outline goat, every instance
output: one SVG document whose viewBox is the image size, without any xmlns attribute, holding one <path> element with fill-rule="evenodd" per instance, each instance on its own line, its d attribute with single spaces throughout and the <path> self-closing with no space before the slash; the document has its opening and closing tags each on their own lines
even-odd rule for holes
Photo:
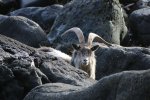
<svg viewBox="0 0 150 100">
<path fill-rule="evenodd" d="M 95 79 L 96 62 L 95 53 L 95 52 L 98 48 L 101 45 L 94 45 L 93 47 L 93 40 L 97 38 L 97 42 L 100 42 L 106 44 L 107 46 L 111 46 L 111 44 L 107 42 L 102 38 L 96 34 L 94 33 L 89 33 L 88 40 L 88 41 L 86 44 L 85 41 L 83 33 L 80 28 L 74 27 L 70 29 L 69 29 L 62 34 L 61 37 L 63 36 L 67 33 L 71 31 L 72 31 L 77 35 L 79 42 L 79 44 L 72 44 L 72 45 L 74 49 L 71 60 L 71 64 L 77 68 L 81 69 L 88 73 L 90 78 Z"/>
<path fill-rule="evenodd" d="M 69 29 L 63 33 L 62 33 L 61 37 L 65 35 L 65 34 L 70 32 L 72 31 L 77 35 L 79 42 L 79 44 L 72 44 L 72 46 L 74 49 L 73 54 L 72 52 L 72 57 L 71 57 L 68 55 L 52 48 L 46 47 L 42 47 L 37 50 L 48 52 L 47 53 L 60 58 L 64 59 L 66 61 L 71 63 L 71 65 L 75 66 L 75 67 L 83 70 L 88 73 L 88 76 L 89 74 L 90 78 L 95 79 L 96 62 L 95 53 L 95 52 L 98 48 L 98 47 L 102 45 L 95 44 L 97 45 L 93 45 L 93 41 L 95 38 L 97 42 L 100 42 L 106 44 L 107 46 L 111 46 L 113 45 L 107 42 L 102 38 L 96 34 L 94 33 L 89 33 L 88 40 L 87 44 L 86 42 L 85 44 L 85 39 L 83 33 L 80 28 L 74 27 L 70 29 Z"/>
</svg>

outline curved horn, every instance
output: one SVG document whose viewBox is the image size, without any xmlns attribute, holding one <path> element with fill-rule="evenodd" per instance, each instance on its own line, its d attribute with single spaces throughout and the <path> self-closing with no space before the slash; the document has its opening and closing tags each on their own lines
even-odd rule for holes
<svg viewBox="0 0 150 100">
<path fill-rule="evenodd" d="M 107 45 L 108 46 L 112 46 L 112 44 L 107 42 L 108 41 L 106 41 L 101 37 L 94 33 L 89 33 L 88 40 L 88 45 L 91 46 L 92 46 L 93 41 L 95 38 L 97 42 L 103 43 Z"/>
<path fill-rule="evenodd" d="M 61 37 L 62 36 L 71 31 L 75 33 L 77 36 L 80 44 L 83 45 L 85 43 L 85 39 L 83 33 L 81 29 L 77 27 L 74 27 L 69 29 L 63 33 L 62 33 Z"/>
</svg>

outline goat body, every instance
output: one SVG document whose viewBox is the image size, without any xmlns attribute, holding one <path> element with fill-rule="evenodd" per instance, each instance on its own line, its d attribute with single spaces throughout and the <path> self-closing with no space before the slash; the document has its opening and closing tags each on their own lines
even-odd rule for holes
<svg viewBox="0 0 150 100">
<path fill-rule="evenodd" d="M 43 51 L 49 54 L 50 55 L 51 55 L 55 57 L 60 58 L 64 60 L 69 63 L 71 62 L 71 57 L 68 55 L 58 50 L 54 49 L 50 47 L 42 47 L 37 49 L 40 51 Z"/>
</svg>

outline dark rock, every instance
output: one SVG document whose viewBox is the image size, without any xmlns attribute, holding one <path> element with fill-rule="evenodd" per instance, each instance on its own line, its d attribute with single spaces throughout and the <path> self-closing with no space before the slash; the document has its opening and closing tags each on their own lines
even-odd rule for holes
<svg viewBox="0 0 150 100">
<path fill-rule="evenodd" d="M 65 5 L 61 12 L 56 19 L 56 20 L 48 36 L 51 43 L 61 42 L 60 41 L 58 37 L 62 34 L 62 33 L 68 29 L 74 27 L 78 27 L 82 29 L 86 38 L 86 40 L 89 33 L 89 32 L 93 32 L 103 37 L 106 41 L 118 44 L 120 44 L 120 43 L 126 34 L 127 30 L 127 29 L 124 22 L 123 13 L 121 9 L 121 7 L 118 1 L 118 0 L 75 0 Z M 77 41 L 74 34 L 71 34 L 67 36 L 62 39 L 69 43 L 73 42 L 77 42 Z"/>
<path fill-rule="evenodd" d="M 135 3 L 140 0 L 119 0 L 119 2 L 125 5 L 132 3 Z"/>
<path fill-rule="evenodd" d="M 139 9 L 143 8 L 150 7 L 150 0 L 139 0 L 136 4 Z"/>
<path fill-rule="evenodd" d="M 133 11 L 138 9 L 136 3 L 130 3 L 128 4 L 129 3 L 122 5 L 122 6 L 128 15 L 130 15 Z"/>
<path fill-rule="evenodd" d="M 140 9 L 133 12 L 130 16 L 131 29 L 133 33 L 133 35 L 136 41 L 138 41 L 138 45 L 147 46 L 149 46 L 150 42 L 150 33 L 149 35 L 150 31 L 150 8 L 142 8 L 144 9 Z"/>
<path fill-rule="evenodd" d="M 19 3 L 21 8 L 26 7 L 42 7 L 54 4 L 55 2 L 55 0 L 18 0 Z"/>
<path fill-rule="evenodd" d="M 23 93 L 24 89 L 19 83 L 17 83 L 19 82 L 14 79 L 11 80 L 7 82 L 6 81 L 4 86 L 3 84 L 2 87 L 0 89 L 0 96 L 1 100 L 22 100 L 24 96 L 24 91 Z"/>
<path fill-rule="evenodd" d="M 111 74 L 123 71 L 132 70 L 143 70 L 150 69 L 150 49 L 146 48 L 138 47 L 111 47 L 109 48 L 100 48 L 100 49 L 96 51 L 96 58 L 97 62 L 96 75 L 96 79 L 99 79 L 105 76 L 107 76 Z"/>
<path fill-rule="evenodd" d="M 150 0 L 119 0 L 121 3 L 123 7 L 127 13 L 128 14 L 130 15 L 133 11 L 143 8 L 150 7 Z"/>
<path fill-rule="evenodd" d="M 73 0 L 55 0 L 55 5 L 56 3 L 59 4 L 65 4 Z"/>
<path fill-rule="evenodd" d="M 91 86 L 86 88 L 82 88 L 78 86 L 73 86 L 66 84 L 59 83 L 42 85 L 35 88 L 31 91 L 29 93 L 24 99 L 25 100 L 149 100 L 150 98 L 150 94 L 149 96 L 150 90 L 150 79 L 149 81 L 150 75 L 150 70 L 146 70 L 148 71 L 134 71 L 118 73 L 110 76 L 105 77 L 97 82 L 97 83 Z"/>
<path fill-rule="evenodd" d="M 80 86 L 88 86 L 94 83 L 95 81 L 91 79 L 88 79 L 88 74 L 83 71 L 72 66 L 63 60 L 62 60 L 59 58 L 55 56 L 53 56 L 49 57 L 49 54 L 45 53 L 47 54 L 45 54 L 41 52 L 37 52 L 39 53 L 35 53 L 34 56 L 35 57 L 39 59 L 41 59 L 40 67 L 39 68 L 49 79 L 50 80 L 55 83 L 58 82 L 69 84 Z"/>
<path fill-rule="evenodd" d="M 6 14 L 10 11 L 16 8 L 17 6 L 17 2 L 14 0 L 0 0 L 0 14 Z"/>
<path fill-rule="evenodd" d="M 128 14 L 130 15 L 133 11 L 143 8 L 150 7 L 150 0 L 119 0 L 120 2 L 123 6 L 123 7 L 127 13 Z"/>
<path fill-rule="evenodd" d="M 72 0 L 15 0 L 19 2 L 21 8 L 28 7 L 43 7 L 55 4 L 63 4 L 63 5 L 71 1 Z"/>
<path fill-rule="evenodd" d="M 60 61 L 58 62 L 56 58 L 53 62 L 52 60 L 52 63 L 48 62 L 43 62 L 43 63 L 40 68 L 41 71 L 46 74 L 49 79 L 53 82 L 56 83 L 56 82 L 60 82 L 74 85 L 83 86 L 88 86 L 92 84 L 93 84 L 94 81 L 91 80 L 91 82 L 88 78 L 88 81 L 84 79 L 87 79 L 88 76 L 87 73 L 84 72 L 80 70 L 73 67 L 74 66 L 70 67 L 69 66 L 71 65 L 64 64 L 64 63 Z M 51 64 L 53 63 L 54 65 Z M 58 65 L 55 65 L 56 64 Z"/>
<path fill-rule="evenodd" d="M 42 80 L 41 80 L 43 76 L 38 75 L 37 69 L 34 65 L 33 61 L 32 60 L 33 58 L 29 56 L 30 54 L 30 53 L 34 52 L 34 49 L 18 42 L 14 40 L 8 38 L 2 35 L 0 35 L 0 63 L 0 72 L 1 76 L 0 81 L 0 90 L 1 88 L 0 94 L 0 98 L 3 100 L 22 100 L 22 99 L 28 91 L 37 86 L 42 84 Z"/>
<path fill-rule="evenodd" d="M 4 85 L 4 83 L 8 82 L 14 78 L 13 72 L 8 68 L 6 68 L 8 67 L 1 64 L 0 69 L 0 86 Z M 2 88 L 1 86 L 0 88 Z M 1 61 L 1 63 L 2 63 L 2 62 Z"/>
<path fill-rule="evenodd" d="M 96 82 L 95 80 L 89 79 L 87 74 L 81 70 L 75 68 L 63 60 L 59 58 L 33 48 L 21 43 L 17 41 L 2 35 L 0 35 L 0 98 L 3 100 L 22 100 L 27 93 L 32 89 L 37 86 L 47 83 L 54 82 L 62 82 L 68 84 L 77 85 L 83 87 L 89 86 L 90 85 Z"/>
<path fill-rule="evenodd" d="M 40 25 L 45 31 L 46 32 L 48 33 L 50 30 L 55 20 L 55 19 L 57 16 L 59 12 L 63 7 L 62 5 L 51 5 L 53 6 L 41 7 L 28 7 L 16 10 L 8 14 L 11 16 L 23 16 L 28 18 L 34 21 Z"/>
<path fill-rule="evenodd" d="M 35 47 L 39 47 L 40 43 L 43 41 L 47 41 L 47 37 L 43 30 L 41 28 L 38 24 L 24 17 L 18 16 L 9 16 L 11 17 L 0 15 L 0 34 L 2 34 L 6 36 L 10 37 L 19 41 L 25 44 Z"/>
</svg>

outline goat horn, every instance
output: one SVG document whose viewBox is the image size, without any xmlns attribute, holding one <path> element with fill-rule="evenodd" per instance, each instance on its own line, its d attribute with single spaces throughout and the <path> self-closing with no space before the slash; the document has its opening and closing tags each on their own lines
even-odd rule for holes
<svg viewBox="0 0 150 100">
<path fill-rule="evenodd" d="M 83 46 L 85 43 L 85 39 L 83 33 L 81 29 L 77 27 L 74 27 L 69 29 L 63 33 L 62 33 L 61 37 L 62 36 L 71 31 L 75 33 L 77 36 L 79 40 L 79 43 Z"/>
<path fill-rule="evenodd" d="M 93 40 L 96 39 L 96 41 L 102 43 L 106 44 L 107 46 L 112 46 L 112 44 L 107 42 L 107 41 L 105 41 L 103 38 L 94 33 L 89 33 L 89 36 L 88 36 L 88 44 L 89 46 L 92 46 Z M 97 38 L 97 39 L 96 38 Z"/>
</svg>

